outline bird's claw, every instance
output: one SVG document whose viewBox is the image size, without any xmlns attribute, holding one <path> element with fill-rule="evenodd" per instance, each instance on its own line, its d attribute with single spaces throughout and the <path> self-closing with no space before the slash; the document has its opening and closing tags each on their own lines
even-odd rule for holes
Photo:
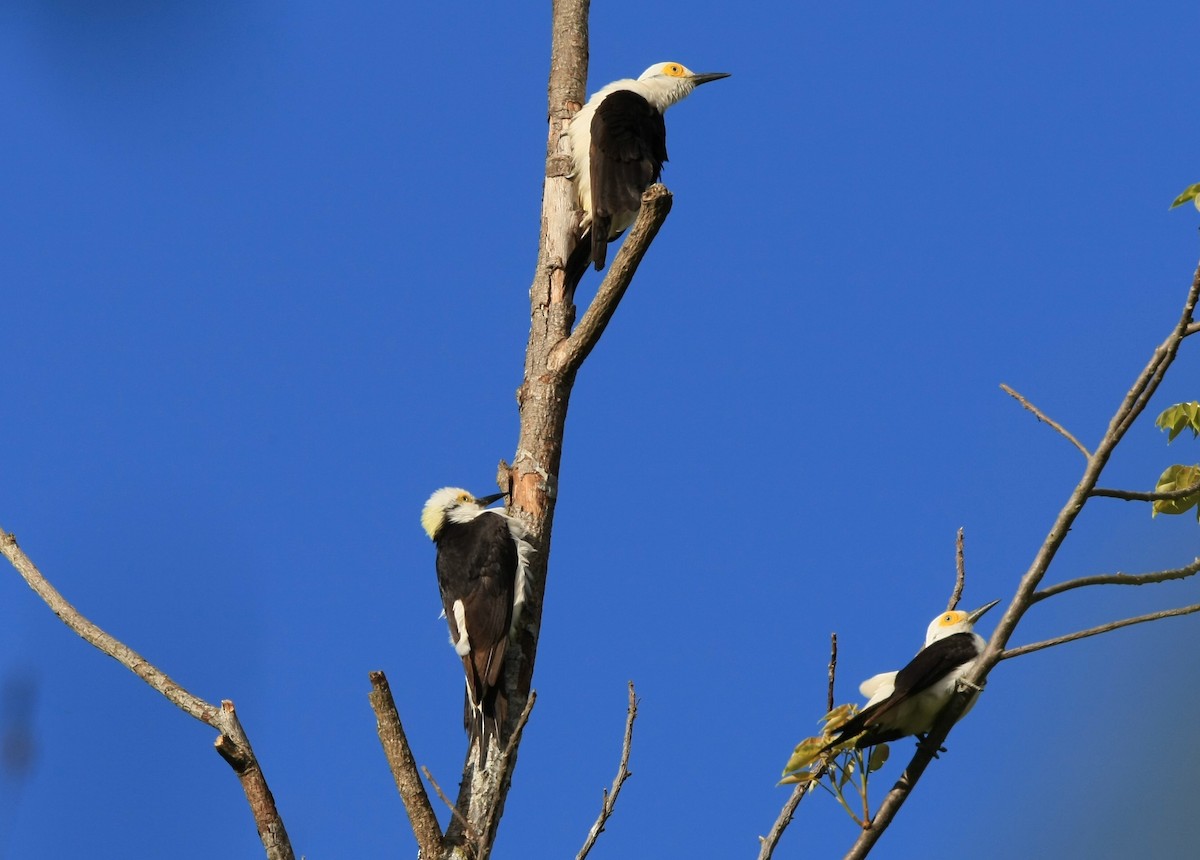
<svg viewBox="0 0 1200 860">
<path fill-rule="evenodd" d="M 981 693 L 983 688 L 982 685 L 976 684 L 963 678 L 958 678 L 956 681 L 959 690 L 971 690 L 977 693 Z"/>
<path fill-rule="evenodd" d="M 928 740 L 928 736 L 924 734 L 918 736 L 917 748 L 922 751 L 928 752 L 935 759 L 939 758 L 939 754 L 948 750 L 943 746 L 932 747 Z"/>
</svg>

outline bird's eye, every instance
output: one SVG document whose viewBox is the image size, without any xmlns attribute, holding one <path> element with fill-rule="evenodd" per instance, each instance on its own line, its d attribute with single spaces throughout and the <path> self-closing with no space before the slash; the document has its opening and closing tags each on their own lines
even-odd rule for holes
<svg viewBox="0 0 1200 860">
<path fill-rule="evenodd" d="M 459 502 L 469 502 L 473 499 L 470 494 L 465 492 L 459 494 L 458 499 Z"/>
<path fill-rule="evenodd" d="M 683 76 L 683 68 L 681 65 L 674 63 L 668 63 L 664 68 L 664 73 L 670 76 Z"/>
</svg>

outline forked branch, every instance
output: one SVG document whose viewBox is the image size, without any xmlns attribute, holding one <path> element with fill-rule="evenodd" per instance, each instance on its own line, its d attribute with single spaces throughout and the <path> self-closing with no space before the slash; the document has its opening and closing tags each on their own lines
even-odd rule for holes
<svg viewBox="0 0 1200 860">
<path fill-rule="evenodd" d="M 989 673 L 999 660 L 1124 626 L 1200 610 L 1200 605 L 1172 610 L 1118 622 L 1006 652 L 1005 647 L 1020 620 L 1035 600 L 1035 593 L 1088 499 L 1094 496 L 1098 481 L 1112 453 L 1132 424 L 1145 408 L 1174 360 L 1184 339 L 1197 330 L 1194 315 L 1200 292 L 1200 270 L 1198 266 L 1178 321 L 1169 335 L 1156 349 L 1115 412 L 1103 437 L 1091 454 L 1071 435 L 1007 386 L 1002 387 L 1028 409 L 1063 435 L 1088 457 L 1084 473 L 1057 516 L 1031 564 L 1021 579 L 1015 596 L 1000 619 L 986 648 L 964 680 L 965 684 L 982 687 Z M 952 697 L 896 784 L 881 804 L 869 827 L 863 830 L 847 855 L 847 860 L 866 857 L 896 815 L 971 698 L 965 690 Z"/>
<path fill-rule="evenodd" d="M 644 192 L 640 209 L 636 220 L 605 276 L 596 295 L 578 325 L 570 336 L 556 345 L 549 355 L 549 368 L 553 371 L 568 374 L 574 373 L 596 345 L 630 284 L 642 259 L 670 211 L 673 199 L 669 190 L 661 184 L 654 184 Z"/>
</svg>

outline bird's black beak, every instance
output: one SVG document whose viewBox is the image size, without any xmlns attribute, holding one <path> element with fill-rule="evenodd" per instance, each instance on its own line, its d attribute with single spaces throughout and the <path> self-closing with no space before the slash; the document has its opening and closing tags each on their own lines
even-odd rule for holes
<svg viewBox="0 0 1200 860">
<path fill-rule="evenodd" d="M 972 625 L 988 611 L 999 603 L 1000 599 L 997 599 L 976 610 L 968 615 L 968 622 Z"/>
<path fill-rule="evenodd" d="M 503 492 L 484 497 L 478 498 L 476 500 L 479 505 L 485 507 L 506 497 L 506 493 Z"/>
<path fill-rule="evenodd" d="M 696 86 L 712 81 L 724 78 L 729 77 L 731 73 L 717 72 L 712 73 L 701 73 L 693 75 L 692 80 Z"/>
</svg>

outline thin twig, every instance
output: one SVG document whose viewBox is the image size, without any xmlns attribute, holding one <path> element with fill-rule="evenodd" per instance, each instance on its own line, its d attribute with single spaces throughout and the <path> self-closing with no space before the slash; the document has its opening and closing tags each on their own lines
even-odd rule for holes
<svg viewBox="0 0 1200 860">
<path fill-rule="evenodd" d="M 410 822 L 421 856 L 433 858 L 441 857 L 443 834 L 422 781 L 409 745 L 385 674 L 381 670 L 369 674 L 372 689 L 368 697 L 377 719 L 377 730 L 385 755 Z"/>
<path fill-rule="evenodd" d="M 471 824 L 454 804 L 450 802 L 426 766 L 421 764 L 420 768 L 425 777 L 433 787 L 437 796 L 450 810 L 454 818 L 458 820 L 473 843 L 479 845 L 479 836 Z"/>
<path fill-rule="evenodd" d="M 1192 322 L 1183 331 L 1183 336 L 1186 337 L 1200 332 L 1200 322 Z"/>
<path fill-rule="evenodd" d="M 504 760 L 507 761 L 515 753 L 537 698 L 536 690 L 530 690 L 526 703 L 514 727 L 504 751 Z"/>
<path fill-rule="evenodd" d="M 947 606 L 947 611 L 953 611 L 957 606 L 961 598 L 965 585 L 964 527 L 960 527 L 957 531 L 955 546 L 956 568 L 956 582 Z"/>
<path fill-rule="evenodd" d="M 139 654 L 86 618 L 55 589 L 20 548 L 14 535 L 0 530 L 0 551 L 19 572 L 31 588 L 63 622 L 66 626 L 98 650 L 116 660 L 187 714 L 220 731 L 214 748 L 234 770 L 246 796 L 268 860 L 293 860 L 294 852 L 266 780 L 232 702 L 224 699 L 219 708 L 192 694 Z"/>
<path fill-rule="evenodd" d="M 610 790 L 604 791 L 601 811 L 589 832 L 582 848 L 577 855 L 576 860 L 584 860 L 594 845 L 600 833 L 604 831 L 607 821 L 614 811 L 616 800 L 625 781 L 632 775 L 627 766 L 631 750 L 634 722 L 637 716 L 638 700 L 635 694 L 634 684 L 631 680 L 628 684 L 628 698 L 627 717 L 620 760 L 617 773 Z"/>
<path fill-rule="evenodd" d="M 831 635 L 831 648 L 830 659 L 828 667 L 827 708 L 827 712 L 833 710 L 835 698 L 834 693 L 835 681 L 837 662 L 837 635 L 835 631 Z"/>
<path fill-rule="evenodd" d="M 809 791 L 828 770 L 827 765 L 823 764 L 812 781 L 796 784 L 767 835 L 759 837 L 760 849 L 758 860 L 770 860 L 783 833 L 792 821 L 800 803 Z M 834 694 L 837 660 L 837 632 L 831 634 L 831 650 L 828 668 L 827 712 L 832 711 L 834 706 Z"/>
<path fill-rule="evenodd" d="M 1049 417 L 1024 397 L 1006 384 L 1001 383 L 1000 387 L 1040 420 L 1054 429 L 1071 442 L 1087 459 L 1093 455 L 1068 431 L 1061 425 Z"/>
<path fill-rule="evenodd" d="M 655 183 L 643 193 L 637 219 L 605 276 L 597 293 L 574 331 L 565 339 L 554 346 L 547 361 L 550 370 L 568 375 L 576 371 L 599 340 L 633 278 L 637 268 L 671 209 L 672 195 L 666 187 Z"/>
<path fill-rule="evenodd" d="M 1049 586 L 1034 593 L 1031 603 L 1040 601 L 1057 594 L 1077 588 L 1094 585 L 1112 584 L 1121 585 L 1141 585 L 1182 579 L 1200 572 L 1200 558 L 1197 558 L 1193 563 L 1180 568 L 1141 574 L 1130 574 L 1122 573 L 1093 575 L 1069 580 Z"/>
<path fill-rule="evenodd" d="M 1146 492 L 1132 491 L 1104 488 L 1096 488 L 1091 491 L 1091 496 L 1113 498 L 1129 501 L 1146 501 L 1150 502 L 1179 500 L 1200 492 L 1200 481 L 1186 487 L 1178 490 L 1159 492 Z"/>
<path fill-rule="evenodd" d="M 1001 653 L 1000 659 L 1009 659 L 1075 640 L 1086 638 L 1141 623 L 1190 614 L 1200 611 L 1200 604 L 1193 605 L 1156 612 L 1112 622 L 1050 639 L 1006 650 Z"/>
</svg>

